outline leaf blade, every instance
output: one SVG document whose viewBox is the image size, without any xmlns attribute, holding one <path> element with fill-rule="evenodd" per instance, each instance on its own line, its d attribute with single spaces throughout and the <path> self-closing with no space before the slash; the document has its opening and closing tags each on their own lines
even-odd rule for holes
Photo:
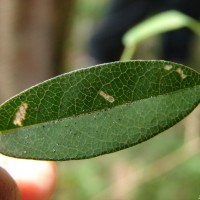
<svg viewBox="0 0 200 200">
<path fill-rule="evenodd" d="M 0 150 L 2 153 L 16 157 L 53 160 L 59 160 L 82 159 L 116 151 L 136 144 L 146 140 L 175 124 L 192 111 L 199 102 L 200 96 L 200 78 L 199 74 L 183 66 L 174 63 L 159 61 L 130 61 L 128 62 L 120 62 L 103 65 L 67 74 L 48 81 L 22 93 L 4 104 L 0 109 L 0 118 L 5 115 L 7 106 L 13 108 L 12 115 L 13 117 L 22 102 L 27 102 L 29 106 L 27 110 L 27 118 L 23 121 L 24 127 L 14 126 L 10 117 L 7 127 L 1 128 L 0 141 Z M 35 108 L 35 102 L 33 102 L 35 91 L 42 96 L 52 96 L 54 91 L 59 91 L 62 97 L 56 106 L 52 108 L 52 102 L 45 104 L 45 110 L 43 107 L 42 112 L 50 110 L 54 108 L 54 112 L 47 116 L 40 117 L 41 108 L 37 112 L 38 117 L 34 119 L 36 110 L 30 116 L 30 107 Z M 72 86 L 66 93 L 64 85 L 59 88 L 57 84 L 66 84 L 67 79 Z M 74 102 L 74 114 L 67 112 L 69 106 Z M 62 107 L 58 109 L 59 105 L 63 105 L 68 102 L 68 107 Z M 114 101 L 108 101 L 108 95 L 113 97 Z M 41 92 L 41 88 L 50 88 L 45 92 Z M 76 100 L 78 95 L 81 102 L 79 105 Z M 100 95 L 100 91 L 104 91 L 104 95 Z M 88 98 L 83 98 L 86 93 Z M 68 95 L 73 93 L 73 98 Z M 45 103 L 49 101 L 44 98 Z M 166 112 L 171 114 L 165 116 Z M 92 89 L 91 85 L 96 85 Z M 168 106 L 167 101 L 171 102 Z M 72 79 L 69 79 L 73 73 Z"/>
</svg>

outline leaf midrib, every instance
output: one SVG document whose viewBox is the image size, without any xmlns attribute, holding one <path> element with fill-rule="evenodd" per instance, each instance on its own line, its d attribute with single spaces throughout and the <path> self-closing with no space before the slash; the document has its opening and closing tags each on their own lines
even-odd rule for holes
<svg viewBox="0 0 200 200">
<path fill-rule="evenodd" d="M 92 112 L 83 113 L 66 117 L 60 118 L 55 120 L 51 120 L 39 123 L 34 124 L 21 127 L 12 128 L 12 129 L 1 130 L 0 133 L 0 134 L 4 134 L 8 132 L 8 131 L 10 132 L 15 130 L 20 129 L 31 127 L 36 125 L 40 126 L 41 125 L 47 124 L 54 123 L 54 124 L 65 119 L 69 119 L 76 118 L 80 116 L 89 115 L 97 113 L 104 111 L 110 110 L 118 107 L 127 105 L 131 105 L 138 102 L 147 100 L 148 99 L 159 98 L 161 96 L 167 96 L 173 94 L 175 94 L 188 89 L 193 89 L 200 86 L 200 84 L 194 86 L 181 89 L 179 89 L 175 91 L 170 92 L 161 94 L 158 95 L 145 98 L 134 101 L 121 104 L 114 106 L 110 108 L 100 109 L 101 110 L 96 110 Z"/>
</svg>

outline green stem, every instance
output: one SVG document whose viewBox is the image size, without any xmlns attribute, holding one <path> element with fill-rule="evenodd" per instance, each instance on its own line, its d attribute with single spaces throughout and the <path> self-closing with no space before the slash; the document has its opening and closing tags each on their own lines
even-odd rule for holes
<svg viewBox="0 0 200 200">
<path fill-rule="evenodd" d="M 200 23 L 198 21 L 191 18 L 189 18 L 187 26 L 189 28 L 198 36 L 200 36 Z"/>
<path fill-rule="evenodd" d="M 123 51 L 121 56 L 120 61 L 131 60 L 135 52 L 136 46 L 137 45 L 133 45 L 129 46 L 125 46 L 124 50 Z"/>
</svg>

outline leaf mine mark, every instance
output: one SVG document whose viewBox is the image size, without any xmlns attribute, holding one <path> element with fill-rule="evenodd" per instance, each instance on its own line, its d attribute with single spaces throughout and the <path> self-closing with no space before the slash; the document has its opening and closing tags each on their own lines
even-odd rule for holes
<svg viewBox="0 0 200 200">
<path fill-rule="evenodd" d="M 22 123 L 25 119 L 26 113 L 27 107 L 28 109 L 28 104 L 26 103 L 22 103 L 19 107 L 16 113 L 15 112 L 15 116 L 14 119 L 13 124 L 18 126 L 22 126 Z"/>
<path fill-rule="evenodd" d="M 188 76 L 187 75 L 186 76 L 181 68 L 177 68 L 176 71 L 180 76 L 182 78 L 180 79 L 184 79 Z"/>
<path fill-rule="evenodd" d="M 99 95 L 105 99 L 107 101 L 111 103 L 113 103 L 115 101 L 114 97 L 110 95 L 105 93 L 106 92 L 100 91 L 99 90 Z"/>
<path fill-rule="evenodd" d="M 169 71 L 174 67 L 171 65 L 165 65 L 164 68 L 164 70 Z"/>
</svg>

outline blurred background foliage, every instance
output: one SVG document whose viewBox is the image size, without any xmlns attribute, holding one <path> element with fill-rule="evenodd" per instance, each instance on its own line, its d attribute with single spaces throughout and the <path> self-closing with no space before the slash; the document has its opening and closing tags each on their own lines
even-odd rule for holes
<svg viewBox="0 0 200 200">
<path fill-rule="evenodd" d="M 77 200 L 103 200 L 107 199 L 114 200 L 140 200 L 138 199 L 155 200 L 198 199 L 200 192 L 200 161 L 199 142 L 200 126 L 199 121 L 200 117 L 198 108 L 189 117 L 174 127 L 168 130 L 156 137 L 146 142 L 126 150 L 88 160 L 61 162 L 57 162 L 58 170 L 58 177 L 56 190 L 51 200 L 64 200 L 68 199 Z M 89 0 L 85 1 L 79 0 L 62 0 L 58 1 L 52 0 L 46 0 L 38 1 L 34 0 L 26 1 L 18 0 L 14 1 L 10 0 L 0 0 L 0 103 L 21 91 L 35 84 L 59 74 L 75 69 L 92 65 L 94 62 L 87 53 L 88 43 L 92 34 L 105 12 L 108 1 L 104 0 L 99 1 L 95 0 Z M 160 37 L 156 36 L 142 42 L 136 52 L 135 59 L 160 59 Z M 200 66 L 200 62 L 198 54 L 200 53 L 200 43 L 199 38 L 195 38 L 191 45 L 189 61 L 190 66 Z"/>
</svg>

